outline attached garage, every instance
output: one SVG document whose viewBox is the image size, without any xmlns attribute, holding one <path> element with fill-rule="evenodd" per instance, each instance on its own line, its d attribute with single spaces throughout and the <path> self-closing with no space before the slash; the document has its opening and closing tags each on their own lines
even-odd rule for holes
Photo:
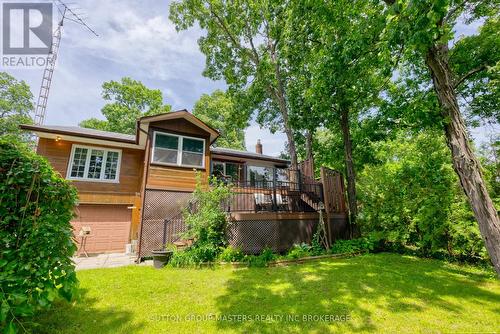
<svg viewBox="0 0 500 334">
<path fill-rule="evenodd" d="M 82 239 L 79 235 L 80 230 L 84 227 L 90 227 L 90 233 L 87 237 L 85 250 L 89 253 L 125 252 L 125 245 L 129 243 L 131 223 L 131 210 L 125 205 L 99 205 L 83 204 L 78 206 L 76 210 L 77 216 L 72 223 L 76 240 L 77 240 L 79 248 L 79 252 L 81 252 L 80 245 Z"/>
</svg>

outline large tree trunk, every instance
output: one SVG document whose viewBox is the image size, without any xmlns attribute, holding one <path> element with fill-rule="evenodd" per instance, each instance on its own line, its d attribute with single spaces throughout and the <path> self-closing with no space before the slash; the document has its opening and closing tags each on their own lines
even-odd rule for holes
<svg viewBox="0 0 500 334">
<path fill-rule="evenodd" d="M 431 73 L 435 89 L 441 108 L 442 115 L 445 121 L 445 131 L 447 143 L 451 151 L 454 169 L 458 175 L 462 187 L 473 209 L 475 217 L 478 222 L 480 231 L 493 265 L 498 275 L 500 276 L 500 224 L 498 214 L 488 193 L 483 177 L 480 164 L 473 152 L 469 143 L 469 139 L 459 107 L 453 85 L 452 74 L 448 64 L 448 49 L 447 44 L 431 47 L 427 52 L 426 63 Z"/>
<path fill-rule="evenodd" d="M 286 101 L 286 95 L 280 68 L 277 58 L 276 52 L 274 46 L 270 46 L 271 54 L 271 59 L 273 60 L 274 64 L 275 75 L 277 83 L 276 87 L 269 87 L 270 91 L 274 91 L 275 98 L 279 108 L 283 121 L 285 133 L 287 137 L 288 143 L 288 148 L 290 156 L 291 168 L 292 172 L 290 176 L 290 182 L 299 182 L 298 163 L 297 153 L 296 149 L 295 140 L 292 128 L 289 121 L 288 107 Z"/>
<path fill-rule="evenodd" d="M 314 162 L 313 143 L 313 131 L 309 130 L 307 130 L 306 133 L 306 160 L 312 161 L 311 162 L 312 168 L 313 174 L 314 172 Z"/>
<path fill-rule="evenodd" d="M 347 184 L 347 189 L 350 223 L 350 229 L 351 237 L 359 236 L 360 232 L 358 226 L 356 225 L 357 211 L 356 181 L 356 176 L 352 153 L 352 143 L 350 135 L 349 118 L 348 109 L 344 106 L 340 106 L 340 123 L 342 131 L 344 147 L 345 161 Z"/>
</svg>

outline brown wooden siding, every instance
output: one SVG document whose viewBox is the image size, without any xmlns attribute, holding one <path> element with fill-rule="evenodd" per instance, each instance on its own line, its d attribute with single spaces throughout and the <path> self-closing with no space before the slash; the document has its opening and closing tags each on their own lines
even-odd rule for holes
<svg viewBox="0 0 500 334">
<path fill-rule="evenodd" d="M 137 195 L 140 191 L 144 154 L 145 151 L 126 148 L 120 148 L 122 152 L 119 183 L 94 182 L 73 180 L 72 183 L 78 190 L 81 203 L 110 204 L 133 204 Z M 56 141 L 52 139 L 40 138 L 38 146 L 37 153 L 46 157 L 55 170 L 65 178 L 73 144 L 80 144 L 90 146 L 95 146 L 82 142 L 82 143 L 66 141 L 62 140 Z M 95 145 L 99 147 L 117 148 L 110 146 Z"/>
<path fill-rule="evenodd" d="M 173 133 L 189 135 L 195 137 L 209 138 L 210 134 L 192 123 L 183 119 L 174 119 L 170 120 L 155 122 L 150 123 L 150 128 L 154 127 L 159 129 L 166 130 Z"/>
<path fill-rule="evenodd" d="M 196 184 L 196 170 L 191 167 L 167 166 L 165 165 L 150 163 L 147 175 L 146 184 L 147 189 L 167 190 L 178 191 L 193 191 Z M 167 133 L 171 133 L 190 136 L 200 138 L 205 140 L 205 168 L 201 168 L 197 170 L 202 173 L 202 177 L 205 181 L 208 178 L 210 169 L 210 151 L 209 134 L 187 121 L 180 119 L 178 120 L 170 120 L 167 122 L 156 122 L 151 124 L 149 136 L 152 141 L 153 131 L 163 131 Z"/>
</svg>

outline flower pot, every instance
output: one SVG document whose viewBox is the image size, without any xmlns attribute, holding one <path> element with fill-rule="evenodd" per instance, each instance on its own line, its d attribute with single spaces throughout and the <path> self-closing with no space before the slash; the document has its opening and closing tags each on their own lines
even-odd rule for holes
<svg viewBox="0 0 500 334">
<path fill-rule="evenodd" d="M 153 264 L 155 268 L 160 269 L 164 267 L 168 262 L 172 256 L 173 252 L 172 250 L 154 250 L 152 251 L 153 259 Z"/>
</svg>

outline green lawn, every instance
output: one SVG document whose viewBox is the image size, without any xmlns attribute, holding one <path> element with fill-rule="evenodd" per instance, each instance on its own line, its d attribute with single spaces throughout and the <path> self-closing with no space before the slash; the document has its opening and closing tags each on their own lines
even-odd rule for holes
<svg viewBox="0 0 500 334">
<path fill-rule="evenodd" d="M 150 267 L 134 266 L 111 269 L 86 270 L 78 272 L 83 294 L 79 302 L 72 304 L 59 304 L 51 311 L 39 316 L 37 320 L 45 333 L 213 333 L 217 332 L 246 333 L 404 332 L 408 333 L 423 332 L 492 332 L 500 330 L 500 283 L 491 272 L 475 268 L 452 265 L 442 262 L 392 254 L 378 254 L 339 260 L 330 260 L 291 267 L 239 269 L 222 268 L 212 269 L 170 269 L 156 270 Z M 227 318 L 209 318 L 211 314 Z"/>
</svg>

